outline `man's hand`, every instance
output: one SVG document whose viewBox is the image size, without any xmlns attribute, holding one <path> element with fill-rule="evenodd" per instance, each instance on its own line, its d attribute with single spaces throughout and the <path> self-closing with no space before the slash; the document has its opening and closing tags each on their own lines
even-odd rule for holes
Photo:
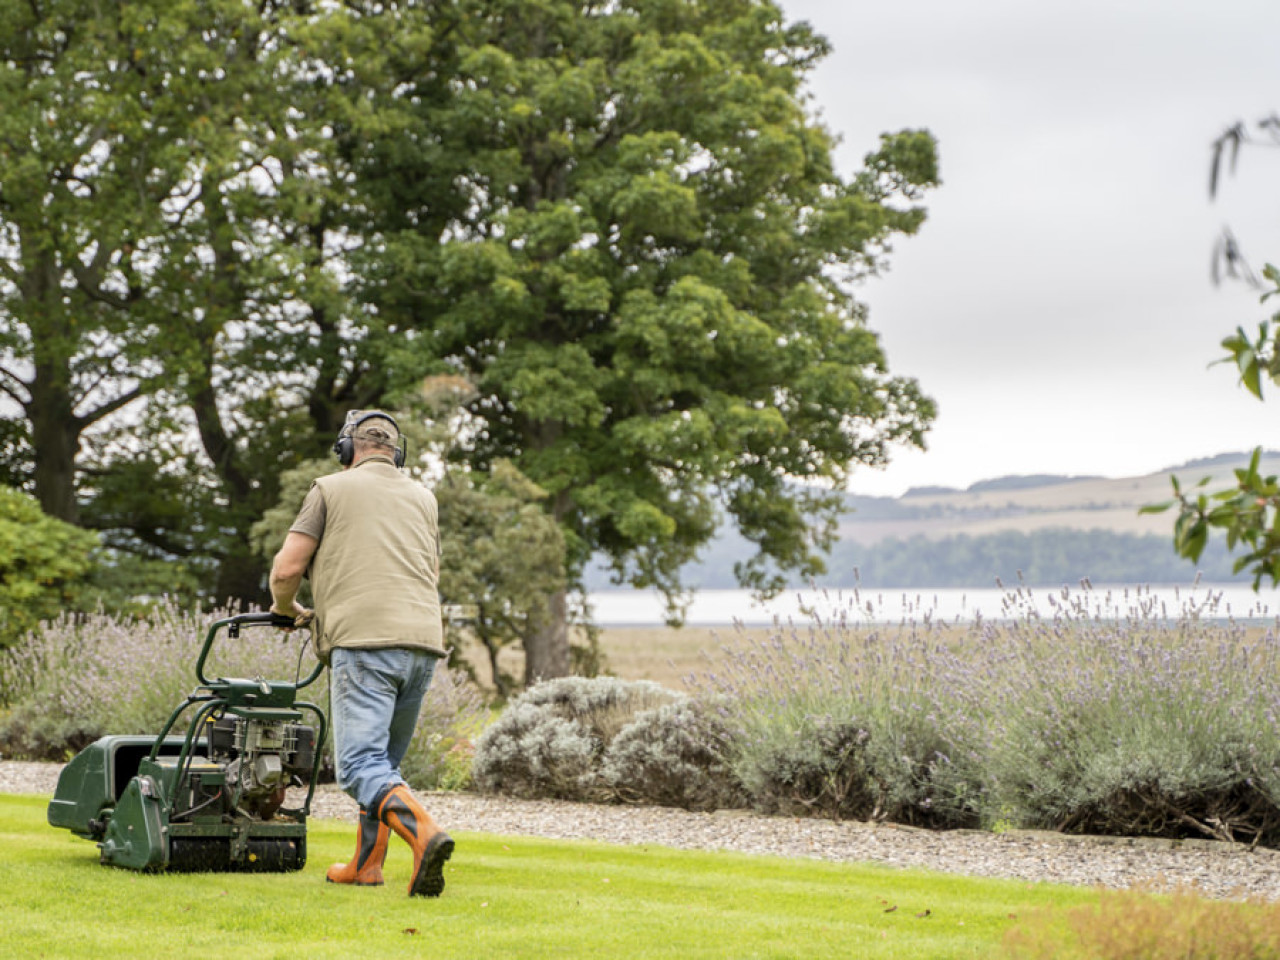
<svg viewBox="0 0 1280 960">
<path fill-rule="evenodd" d="M 279 628 L 286 631 L 290 631 L 295 628 L 309 627 L 314 617 L 314 611 L 301 605 L 295 599 L 288 604 L 288 609 L 280 609 L 275 603 L 271 606 L 270 613 L 293 618 L 293 626 Z"/>
</svg>

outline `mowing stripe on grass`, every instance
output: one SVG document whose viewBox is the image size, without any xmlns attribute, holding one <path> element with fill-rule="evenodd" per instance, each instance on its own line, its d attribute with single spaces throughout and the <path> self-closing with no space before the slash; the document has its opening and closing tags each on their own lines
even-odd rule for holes
<svg viewBox="0 0 1280 960">
<path fill-rule="evenodd" d="M 635 847 L 457 833 L 458 850 L 446 868 L 446 888 L 440 900 L 409 899 L 404 892 L 411 864 L 407 846 L 393 839 L 382 888 L 355 888 L 324 883 L 327 865 L 348 858 L 354 846 L 352 825 L 331 821 L 309 822 L 307 867 L 299 873 L 146 875 L 99 866 L 95 845 L 46 826 L 46 798 L 0 795 L 0 905 L 0 957 L 86 958 L 149 950 L 187 955 L 251 948 L 253 957 L 319 960 L 368 956 L 429 956 L 434 960 L 488 957 L 781 958 L 991 957 L 1015 917 L 1037 907 L 1091 902 L 1097 894 L 1076 888 L 742 854 L 675 851 L 658 845 Z"/>
</svg>

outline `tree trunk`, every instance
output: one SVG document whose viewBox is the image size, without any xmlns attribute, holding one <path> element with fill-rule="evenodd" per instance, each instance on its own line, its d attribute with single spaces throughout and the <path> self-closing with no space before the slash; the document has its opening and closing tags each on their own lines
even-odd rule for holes
<svg viewBox="0 0 1280 960">
<path fill-rule="evenodd" d="M 498 697 L 505 700 L 510 692 L 501 672 L 498 659 L 500 648 L 488 631 L 478 631 L 482 642 L 487 652 L 491 670 L 491 680 Z"/>
<path fill-rule="evenodd" d="M 79 524 L 79 511 L 75 486 L 76 458 L 80 448 L 80 426 L 69 410 L 69 397 L 62 393 L 54 393 L 50 398 L 35 396 L 28 413 L 32 427 L 34 447 L 34 481 L 36 497 L 42 509 L 47 515 L 71 524 Z"/>
<path fill-rule="evenodd" d="M 561 589 L 552 596 L 549 604 L 551 615 L 549 622 L 525 640 L 525 687 L 529 687 L 539 681 L 565 676 L 570 673 L 570 662 L 567 617 L 567 592 Z"/>
<path fill-rule="evenodd" d="M 31 331 L 33 375 L 27 386 L 30 398 L 24 409 L 32 429 L 35 495 L 46 515 L 73 524 L 79 523 L 79 513 L 75 485 L 75 470 L 83 424 L 75 415 L 71 363 L 76 341 L 58 301 L 59 296 L 57 263 L 50 253 L 40 253 L 29 267 L 24 297 L 35 319 L 27 321 Z"/>
<path fill-rule="evenodd" d="M 70 372 L 64 358 L 41 356 L 42 350 L 37 346 L 34 375 L 28 386 L 31 399 L 25 410 L 31 426 L 34 451 L 34 480 L 36 497 L 46 515 L 73 524 L 78 523 L 79 515 L 75 484 L 76 458 L 80 448 L 81 423 L 74 414 L 70 385 Z"/>
<path fill-rule="evenodd" d="M 272 600 L 267 584 L 268 567 L 265 560 L 243 546 L 222 559 L 219 564 L 213 596 L 214 601 L 219 604 L 229 602 L 252 606 L 268 607 Z"/>
</svg>

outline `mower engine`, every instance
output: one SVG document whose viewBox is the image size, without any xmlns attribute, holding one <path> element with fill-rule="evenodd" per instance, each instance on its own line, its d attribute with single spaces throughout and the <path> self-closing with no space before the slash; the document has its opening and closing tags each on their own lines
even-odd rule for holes
<svg viewBox="0 0 1280 960">
<path fill-rule="evenodd" d="M 284 801 L 287 788 L 307 782 L 315 757 L 315 736 L 313 728 L 282 722 L 251 722 L 238 717 L 225 716 L 212 724 L 209 739 L 209 753 L 214 763 L 222 765 L 227 789 L 230 795 L 239 797 L 240 812 L 263 821 L 271 819 Z"/>
<path fill-rule="evenodd" d="M 326 718 L 316 705 L 295 700 L 296 691 L 314 681 L 322 670 L 320 665 L 301 683 L 204 677 L 204 663 L 217 631 L 226 625 L 233 637 L 244 624 L 292 625 L 292 621 L 269 614 L 250 614 L 216 622 L 210 630 L 195 670 L 202 685 L 176 709 L 157 737 L 107 736 L 88 746 L 64 768 L 48 813 L 49 823 L 98 842 L 102 863 L 142 870 L 214 871 L 219 870 L 283 871 L 301 869 L 306 860 L 305 823 L 315 789 Z M 185 737 L 168 735 L 181 713 L 199 703 Z M 308 790 L 301 808 L 285 808 L 289 788 L 306 786 Z M 316 716 L 319 728 L 301 723 L 306 710 Z"/>
</svg>

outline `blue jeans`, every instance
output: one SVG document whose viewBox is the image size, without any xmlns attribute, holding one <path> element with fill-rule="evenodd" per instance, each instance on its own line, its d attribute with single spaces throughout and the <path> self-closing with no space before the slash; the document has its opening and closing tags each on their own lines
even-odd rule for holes
<svg viewBox="0 0 1280 960">
<path fill-rule="evenodd" d="M 419 650 L 400 648 L 370 649 L 335 648 L 331 654 L 331 712 L 333 716 L 335 764 L 338 786 L 366 809 L 381 792 L 404 782 L 398 770 L 413 736 L 423 699 L 433 676 L 437 658 Z"/>
</svg>

